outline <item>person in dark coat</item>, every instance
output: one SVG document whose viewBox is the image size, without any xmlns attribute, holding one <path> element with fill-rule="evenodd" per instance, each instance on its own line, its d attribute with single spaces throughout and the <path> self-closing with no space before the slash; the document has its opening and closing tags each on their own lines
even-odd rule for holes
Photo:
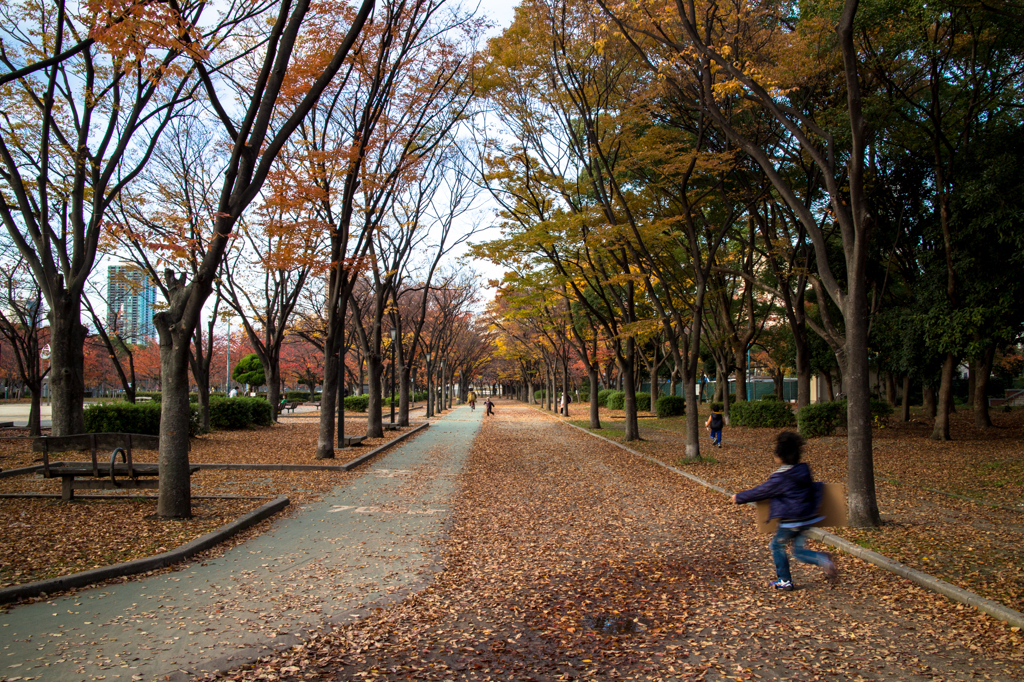
<svg viewBox="0 0 1024 682">
<path fill-rule="evenodd" d="M 769 545 L 776 569 L 777 579 L 769 584 L 776 590 L 791 591 L 793 586 L 786 546 L 791 543 L 793 547 L 793 556 L 799 561 L 821 567 L 830 581 L 836 579 L 837 571 L 835 564 L 827 553 L 813 551 L 805 548 L 806 530 L 824 518 L 818 514 L 824 490 L 823 483 L 814 483 L 809 465 L 800 461 L 803 440 L 798 433 L 784 431 L 778 435 L 774 458 L 779 467 L 765 482 L 757 487 L 732 495 L 733 504 L 742 504 L 769 499 L 770 503 L 769 519 L 779 519 L 778 528 Z"/>
<path fill-rule="evenodd" d="M 722 412 L 723 408 L 722 404 L 717 402 L 711 404 L 711 414 L 706 422 L 706 426 L 709 430 L 712 444 L 720 448 L 722 447 L 722 431 L 724 427 L 724 418 Z"/>
</svg>

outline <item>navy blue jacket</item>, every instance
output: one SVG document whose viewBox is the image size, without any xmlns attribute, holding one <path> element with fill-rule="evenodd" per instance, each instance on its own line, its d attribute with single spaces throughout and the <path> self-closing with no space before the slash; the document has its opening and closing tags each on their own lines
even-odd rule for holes
<svg viewBox="0 0 1024 682">
<path fill-rule="evenodd" d="M 811 470 L 806 463 L 801 462 L 795 465 L 784 465 L 771 474 L 767 481 L 756 487 L 736 494 L 737 504 L 760 501 L 760 500 L 771 499 L 769 519 L 799 520 L 815 517 L 823 497 L 824 485 L 813 481 Z"/>
</svg>

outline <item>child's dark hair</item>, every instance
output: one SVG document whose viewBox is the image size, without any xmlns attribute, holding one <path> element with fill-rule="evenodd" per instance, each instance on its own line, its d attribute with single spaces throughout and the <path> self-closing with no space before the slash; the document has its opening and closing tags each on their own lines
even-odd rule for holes
<svg viewBox="0 0 1024 682">
<path fill-rule="evenodd" d="M 713 402 L 709 405 L 712 412 L 721 412 L 723 409 L 723 404 L 719 402 Z"/>
<path fill-rule="evenodd" d="M 803 439 L 798 433 L 790 431 L 784 431 L 778 434 L 775 452 L 776 456 L 785 464 L 794 465 L 800 461 L 802 447 L 804 443 Z"/>
</svg>

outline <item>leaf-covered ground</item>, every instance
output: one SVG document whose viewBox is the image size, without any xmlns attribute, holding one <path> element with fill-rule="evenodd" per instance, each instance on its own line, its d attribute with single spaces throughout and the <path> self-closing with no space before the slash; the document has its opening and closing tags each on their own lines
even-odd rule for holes
<svg viewBox="0 0 1024 682">
<path fill-rule="evenodd" d="M 770 593 L 765 586 L 773 574 L 764 536 L 755 534 L 750 509 L 728 505 L 723 496 L 530 409 L 499 401 L 496 417 L 486 419 L 463 477 L 443 555 L 443 569 L 428 589 L 358 622 L 325 630 L 287 652 L 220 676 L 232 680 L 668 680 L 673 679 L 898 680 L 1021 679 L 1024 641 L 1020 632 L 852 558 L 838 557 L 843 579 L 831 590 L 815 568 L 797 564 L 793 570 L 800 589 L 790 593 Z M 633 634 L 613 634 L 592 628 L 604 617 L 635 624 Z"/>
<path fill-rule="evenodd" d="M 202 499 L 206 496 L 272 497 L 286 494 L 293 505 L 314 501 L 335 486 L 353 479 L 357 473 L 334 471 L 290 471 L 202 470 L 192 476 L 193 518 L 184 521 L 153 518 L 156 510 L 155 490 L 141 490 L 138 498 L 127 500 L 99 500 L 82 498 L 88 494 L 115 494 L 119 491 L 76 491 L 76 500 L 63 503 L 60 499 L 0 498 L 0 587 L 22 584 L 149 556 L 174 548 L 212 531 L 265 503 L 267 499 Z M 219 431 L 194 439 L 189 461 L 210 463 L 339 465 L 410 430 L 386 432 L 386 438 L 367 440 L 359 447 L 338 452 L 336 460 L 314 460 L 317 436 L 317 419 L 294 417 L 272 427 L 240 431 Z M 41 473 L 0 479 L 0 493 L 60 494 L 60 479 L 43 479 Z M 41 454 L 31 452 L 31 440 L 0 440 L 0 461 L 5 469 L 37 464 Z M 346 419 L 347 433 L 366 433 L 365 419 Z M 156 462 L 157 452 L 139 450 L 132 454 L 136 462 Z M 72 461 L 89 461 L 90 453 L 63 453 L 57 458 Z M 266 526 L 266 521 L 255 531 L 250 531 L 230 542 L 239 542 Z"/>
<path fill-rule="evenodd" d="M 1024 610 L 1024 411 L 993 413 L 994 429 L 975 430 L 970 411 L 963 409 L 952 417 L 952 441 L 943 443 L 929 440 L 930 422 L 919 415 L 905 425 L 892 418 L 887 426 L 873 431 L 876 490 L 884 525 L 876 530 L 832 529 L 837 534 L 908 565 L 1019 610 Z M 735 492 L 762 482 L 774 468 L 770 455 L 778 429 L 725 428 L 722 449 L 712 448 L 702 427 L 701 452 L 709 461 L 694 463 L 684 462 L 685 418 L 640 420 L 641 440 L 628 446 Z M 845 482 L 847 472 L 846 436 L 810 439 L 804 457 L 820 481 Z M 623 432 L 622 413 L 603 410 L 601 435 L 622 442 Z M 570 416 L 573 423 L 587 428 L 586 412 L 580 408 Z M 701 425 L 708 415 L 701 413 Z"/>
</svg>

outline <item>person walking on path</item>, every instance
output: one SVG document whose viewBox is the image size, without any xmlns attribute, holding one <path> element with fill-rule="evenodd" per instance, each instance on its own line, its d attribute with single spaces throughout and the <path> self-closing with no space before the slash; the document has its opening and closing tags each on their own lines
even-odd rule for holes
<svg viewBox="0 0 1024 682">
<path fill-rule="evenodd" d="M 722 412 L 722 407 L 721 403 L 713 403 L 711 406 L 711 414 L 706 422 L 706 426 L 709 430 L 712 444 L 720 448 L 722 447 L 722 431 L 724 427 L 724 418 Z"/>
<path fill-rule="evenodd" d="M 471 407 L 471 410 L 475 410 L 475 405 L 477 397 L 475 391 L 470 390 L 467 397 L 469 403 Z"/>
<path fill-rule="evenodd" d="M 732 495 L 734 505 L 771 499 L 769 520 L 779 519 L 778 528 L 769 545 L 776 569 L 777 579 L 768 584 L 776 590 L 791 591 L 793 586 L 786 546 L 792 542 L 794 557 L 801 562 L 821 567 L 830 581 L 836 579 L 837 571 L 835 564 L 827 553 L 813 551 L 805 548 L 806 532 L 811 525 L 824 519 L 818 513 L 823 495 L 824 484 L 814 482 L 809 465 L 800 461 L 803 438 L 797 433 L 786 431 L 778 433 L 774 458 L 779 467 L 765 482 L 757 487 Z"/>
</svg>

